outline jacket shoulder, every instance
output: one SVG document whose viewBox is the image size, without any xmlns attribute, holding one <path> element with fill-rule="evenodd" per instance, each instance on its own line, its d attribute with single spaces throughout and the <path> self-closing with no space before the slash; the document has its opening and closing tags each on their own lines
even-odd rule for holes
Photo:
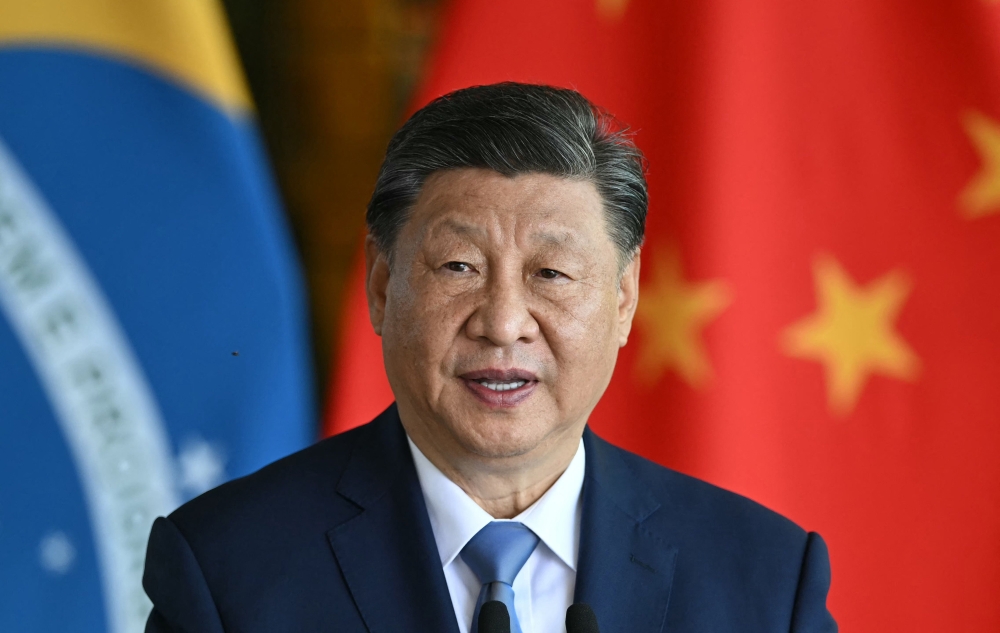
<svg viewBox="0 0 1000 633">
<path fill-rule="evenodd" d="M 762 547 L 804 548 L 807 532 L 789 519 L 757 502 L 739 494 L 655 463 L 638 455 L 598 439 L 602 450 L 613 454 L 634 478 L 632 485 L 654 498 L 660 509 L 651 517 L 654 525 L 661 525 L 673 535 L 686 535 L 712 539 L 718 546 L 725 542 L 739 543 L 742 548 L 752 544 Z"/>
<path fill-rule="evenodd" d="M 255 631 L 296 630 L 330 630 L 330 613 L 336 613 L 345 630 L 361 630 L 361 620 L 337 562 L 328 534 L 362 514 L 362 508 L 342 492 L 353 471 L 378 474 L 385 480 L 391 476 L 392 449 L 400 444 L 402 431 L 391 409 L 374 421 L 356 429 L 322 441 L 195 498 L 154 524 L 147 556 L 146 572 L 158 614 L 170 613 L 179 596 L 199 594 L 204 610 L 215 612 L 226 630 Z M 180 567 L 186 574 L 174 574 Z"/>
<path fill-rule="evenodd" d="M 303 518 L 304 510 L 313 516 L 319 506 L 336 507 L 338 501 L 343 502 L 336 492 L 336 487 L 350 459 L 354 446 L 370 432 L 369 424 L 320 441 L 308 447 L 274 462 L 251 474 L 229 481 L 187 502 L 168 516 L 186 536 L 195 534 L 207 536 L 214 533 L 232 533 L 234 525 L 274 525 L 280 517 L 283 523 Z"/>
<path fill-rule="evenodd" d="M 638 528 L 651 535 L 665 548 L 677 551 L 668 618 L 672 630 L 777 630 L 788 625 L 796 611 L 796 602 L 804 578 L 819 589 L 820 600 L 806 615 L 829 619 L 823 601 L 829 582 L 827 554 L 821 539 L 808 533 L 789 519 L 746 497 L 659 465 L 624 450 L 603 443 L 595 447 L 605 461 L 617 463 L 618 489 L 633 509 L 644 509 Z M 747 625 L 751 621 L 762 625 L 757 628 Z M 811 551 L 814 564 L 809 565 Z"/>
</svg>

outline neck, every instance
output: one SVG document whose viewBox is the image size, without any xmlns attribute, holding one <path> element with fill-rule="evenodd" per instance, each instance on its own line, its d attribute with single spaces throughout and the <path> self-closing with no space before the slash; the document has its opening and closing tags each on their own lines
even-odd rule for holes
<svg viewBox="0 0 1000 633">
<path fill-rule="evenodd" d="M 495 519 L 509 519 L 517 516 L 537 501 L 559 478 L 569 465 L 578 449 L 582 428 L 563 437 L 554 438 L 523 454 L 509 457 L 487 457 L 451 447 L 443 447 L 417 428 L 407 428 L 408 435 L 428 460 Z"/>
</svg>

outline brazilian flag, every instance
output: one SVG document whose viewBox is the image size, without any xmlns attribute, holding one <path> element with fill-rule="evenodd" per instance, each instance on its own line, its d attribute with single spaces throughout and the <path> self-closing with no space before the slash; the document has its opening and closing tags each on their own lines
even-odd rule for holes
<svg viewBox="0 0 1000 633">
<path fill-rule="evenodd" d="M 152 521 L 193 496 L 308 444 L 315 431 L 302 282 L 253 119 L 252 108 L 219 5 L 209 0 L 0 0 L 0 632 L 141 632 L 150 606 L 140 586 L 146 542 Z"/>
</svg>

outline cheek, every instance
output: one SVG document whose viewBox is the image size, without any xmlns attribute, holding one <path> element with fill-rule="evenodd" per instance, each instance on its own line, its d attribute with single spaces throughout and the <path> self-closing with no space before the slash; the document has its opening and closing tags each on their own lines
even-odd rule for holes
<svg viewBox="0 0 1000 633">
<path fill-rule="evenodd" d="M 566 298 L 546 316 L 549 341 L 560 367 L 560 373 L 590 374 L 596 377 L 604 373 L 605 365 L 613 366 L 617 353 L 617 296 L 606 291 L 594 291 Z"/>
<path fill-rule="evenodd" d="M 386 305 L 386 326 L 383 336 L 383 344 L 390 344 L 404 354 L 410 367 L 424 367 L 437 365 L 448 353 L 461 327 L 462 306 L 460 301 L 422 288 L 413 289 L 407 286 L 391 288 Z"/>
</svg>

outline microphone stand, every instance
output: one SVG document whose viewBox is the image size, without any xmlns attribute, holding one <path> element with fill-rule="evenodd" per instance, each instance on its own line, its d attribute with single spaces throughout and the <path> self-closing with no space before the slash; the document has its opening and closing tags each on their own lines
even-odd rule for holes
<svg viewBox="0 0 1000 633">
<path fill-rule="evenodd" d="M 599 629 L 596 616 L 591 607 L 585 603 L 574 603 L 568 609 L 566 615 L 566 627 L 567 633 L 599 633 Z"/>
</svg>

